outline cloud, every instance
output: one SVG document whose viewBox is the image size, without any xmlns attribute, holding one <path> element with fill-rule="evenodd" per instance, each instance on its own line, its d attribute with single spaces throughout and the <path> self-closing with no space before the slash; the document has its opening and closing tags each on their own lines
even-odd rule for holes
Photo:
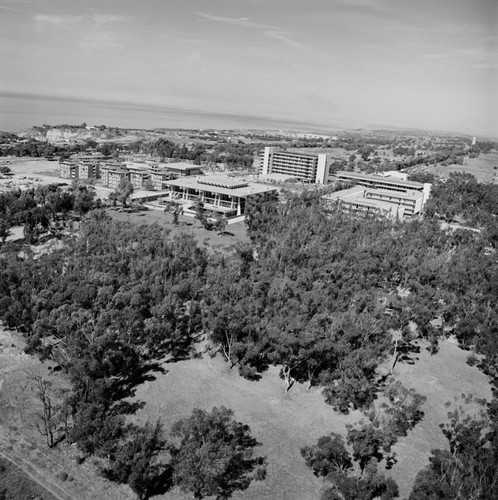
<svg viewBox="0 0 498 500">
<path fill-rule="evenodd" d="M 38 27 L 39 27 L 45 24 L 58 25 L 64 25 L 73 24 L 82 20 L 83 20 L 83 16 L 58 15 L 34 14 L 34 18 Z"/>
<path fill-rule="evenodd" d="M 271 30 L 276 30 L 280 28 L 272 26 L 251 22 L 248 18 L 244 17 L 238 18 L 231 18 L 216 16 L 209 14 L 201 12 L 197 12 L 198 15 L 209 21 L 213 21 L 226 23 L 234 25 L 241 26 L 249 28 L 255 28 Z"/>
<path fill-rule="evenodd" d="M 277 39 L 290 46 L 294 48 L 296 48 L 300 49 L 304 47 L 302 43 L 295 41 L 291 39 L 281 32 L 275 31 L 270 31 L 264 31 L 264 34 L 269 37 Z"/>
<path fill-rule="evenodd" d="M 369 8 L 374 10 L 386 12 L 392 10 L 381 1 L 383 0 L 339 0 L 340 3 L 350 6 L 355 7 Z"/>
<path fill-rule="evenodd" d="M 98 24 L 105 24 L 118 23 L 129 22 L 133 20 L 131 17 L 118 14 L 95 14 L 93 17 L 95 22 Z"/>
<path fill-rule="evenodd" d="M 40 32 L 46 29 L 52 29 L 56 27 L 65 30 L 70 29 L 70 30 L 74 29 L 84 20 L 84 16 L 60 15 L 34 14 L 34 18 L 36 25 L 36 31 Z"/>
<path fill-rule="evenodd" d="M 205 44 L 205 41 L 199 38 L 187 38 L 184 37 L 180 38 L 175 38 L 173 42 L 177 45 L 200 45 Z"/>
<path fill-rule="evenodd" d="M 83 36 L 78 44 L 79 48 L 83 54 L 89 55 L 93 55 L 97 53 L 120 50 L 122 46 L 118 38 L 112 33 L 101 31 L 88 32 Z"/>
<path fill-rule="evenodd" d="M 276 26 L 267 25 L 251 22 L 247 17 L 233 18 L 221 17 L 201 12 L 197 12 L 198 15 L 209 21 L 228 23 L 233 25 L 262 30 L 265 36 L 276 39 L 291 47 L 300 49 L 304 47 L 302 43 L 293 40 L 289 37 L 287 32 Z"/>
</svg>

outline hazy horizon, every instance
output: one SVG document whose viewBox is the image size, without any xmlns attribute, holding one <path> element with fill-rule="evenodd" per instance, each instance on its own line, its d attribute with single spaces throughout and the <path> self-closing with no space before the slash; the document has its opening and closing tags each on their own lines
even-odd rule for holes
<svg viewBox="0 0 498 500">
<path fill-rule="evenodd" d="M 269 0 L 183 0 L 144 0 L 140 3 L 130 0 L 0 0 L 0 129 L 16 130 L 30 125 L 85 122 L 135 128 L 239 128 L 298 127 L 322 130 L 373 126 L 455 132 L 479 136 L 498 137 L 498 3 L 494 0 Z"/>
<path fill-rule="evenodd" d="M 0 131 L 17 133 L 32 127 L 45 125 L 56 126 L 65 124 L 74 125 L 85 123 L 90 126 L 104 125 L 108 127 L 135 129 L 197 129 L 270 130 L 306 131 L 326 134 L 343 131 L 359 129 L 374 130 L 378 129 L 426 131 L 433 133 L 450 133 L 494 139 L 498 137 L 487 134 L 476 134 L 471 131 L 431 129 L 415 127 L 402 127 L 389 124 L 367 123 L 348 121 L 324 124 L 252 115 L 224 113 L 216 113 L 199 110 L 118 102 L 90 101 L 74 99 L 61 99 L 51 96 L 17 95 L 0 92 Z"/>
<path fill-rule="evenodd" d="M 332 123 L 328 126 L 321 124 L 272 117 L 230 113 L 216 113 L 200 110 L 162 106 L 155 106 L 132 103 L 95 101 L 72 99 L 61 99 L 51 96 L 18 95 L 0 92 L 0 108 L 4 110 L 0 117 L 0 130 L 8 132 L 16 132 L 32 126 L 69 124 L 76 125 L 84 122 L 88 125 L 102 125 L 126 128 L 148 129 L 159 128 L 172 128 L 201 129 L 205 128 L 224 129 L 230 128 L 239 129 L 306 129 L 324 132 L 360 126 L 375 126 L 356 122 Z"/>
</svg>

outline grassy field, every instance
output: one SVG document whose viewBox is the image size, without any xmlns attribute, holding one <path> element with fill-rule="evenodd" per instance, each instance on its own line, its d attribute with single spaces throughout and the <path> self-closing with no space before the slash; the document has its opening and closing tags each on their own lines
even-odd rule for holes
<svg viewBox="0 0 498 500">
<path fill-rule="evenodd" d="M 172 237 L 178 234 L 185 233 L 192 234 L 197 240 L 199 244 L 204 245 L 213 250 L 220 250 L 231 246 L 239 242 L 250 242 L 246 232 L 246 228 L 243 222 L 228 225 L 223 235 L 215 231 L 209 231 L 203 228 L 199 221 L 193 217 L 179 216 L 179 224 L 175 226 L 173 223 L 173 216 L 160 210 L 150 210 L 142 212 L 129 213 L 112 209 L 106 210 L 115 220 L 131 222 L 137 224 L 151 224 L 156 223 L 170 230 Z"/>
<path fill-rule="evenodd" d="M 319 388 L 306 389 L 304 385 L 296 384 L 289 392 L 285 392 L 284 385 L 278 376 L 278 370 L 274 367 L 257 382 L 250 382 L 240 377 L 236 369 L 230 370 L 221 358 L 206 356 L 202 358 L 164 365 L 167 373 L 139 388 L 137 398 L 147 403 L 139 416 L 141 420 L 161 418 L 166 427 L 189 414 L 194 407 L 206 409 L 222 405 L 232 409 L 237 419 L 251 426 L 253 435 L 262 443 L 261 452 L 268 456 L 269 464 L 267 479 L 261 483 L 253 483 L 249 489 L 235 494 L 234 498 L 242 500 L 310 500 L 319 498 L 323 482 L 314 476 L 305 465 L 299 451 L 302 446 L 314 443 L 318 437 L 334 431 L 346 435 L 345 425 L 361 418 L 359 411 L 347 416 L 336 413 L 324 401 Z M 449 341 L 444 341 L 437 355 L 431 357 L 423 347 L 414 365 L 400 364 L 395 368 L 395 377 L 427 397 L 424 419 L 408 436 L 400 440 L 396 446 L 398 461 L 391 471 L 386 472 L 398 481 L 401 492 L 400 498 L 407 498 L 417 472 L 426 465 L 432 448 L 446 448 L 447 442 L 437 425 L 446 420 L 447 410 L 443 404 L 464 392 L 480 397 L 490 398 L 491 392 L 486 378 L 477 368 L 466 365 L 467 354 Z M 174 490 L 159 498 L 163 500 L 186 499 L 190 497 Z"/>
<path fill-rule="evenodd" d="M 127 486 L 113 484 L 99 476 L 95 464 L 90 460 L 78 465 L 75 459 L 79 454 L 75 447 L 62 442 L 57 448 L 49 449 L 46 444 L 45 439 L 36 429 L 34 416 L 41 408 L 28 379 L 28 374 L 33 371 L 48 379 L 57 387 L 67 383 L 61 376 L 52 374 L 49 369 L 52 363 L 41 363 L 37 358 L 24 354 L 24 342 L 16 333 L 3 330 L 0 325 L 0 453 L 5 457 L 10 458 L 32 476 L 34 480 L 18 468 L 11 465 L 5 469 L 3 478 L 0 470 L 0 492 L 8 486 L 11 493 L 7 495 L 8 500 L 29 499 L 52 500 L 56 498 L 64 500 L 131 500 L 137 498 Z M 56 495 L 50 495 L 47 490 L 53 491 Z"/>
<path fill-rule="evenodd" d="M 0 457 L 0 498 L 7 500 L 32 499 L 45 500 L 57 500 L 54 496 L 49 493 L 37 483 L 31 480 L 28 476 L 15 466 L 11 462 Z M 5 496 L 2 497 L 2 492 Z"/>
<path fill-rule="evenodd" d="M 269 458 L 268 475 L 265 481 L 252 484 L 247 491 L 235 493 L 234 498 L 240 500 L 312 500 L 319 498 L 324 483 L 315 477 L 305 465 L 299 451 L 301 447 L 314 443 L 318 437 L 334 431 L 346 435 L 345 425 L 358 420 L 362 416 L 357 412 L 347 416 L 335 413 L 324 401 L 319 388 L 306 389 L 305 385 L 295 384 L 288 393 L 278 375 L 278 368 L 272 368 L 257 382 L 250 382 L 240 377 L 236 368 L 230 370 L 221 358 L 204 354 L 201 358 L 165 364 L 166 373 L 157 375 L 155 380 L 138 387 L 137 398 L 145 402 L 145 407 L 136 417 L 142 421 L 160 418 L 167 429 L 177 420 L 186 416 L 196 407 L 207 409 L 223 405 L 233 410 L 237 419 L 250 425 L 253 434 L 262 444 L 258 451 Z M 91 460 L 77 466 L 74 459 L 77 452 L 74 447 L 63 445 L 53 450 L 48 449 L 28 418 L 35 402 L 28 391 L 18 389 L 26 386 L 26 368 L 34 367 L 50 377 L 47 365 L 22 353 L 22 342 L 14 335 L 0 330 L 0 450 L 21 457 L 52 482 L 67 492 L 69 498 L 80 499 L 126 500 L 134 497 L 129 488 L 112 484 L 99 477 Z M 464 393 L 490 399 L 490 386 L 485 376 L 476 368 L 466 365 L 467 354 L 451 341 L 441 342 L 439 354 L 431 357 L 422 344 L 415 364 L 397 364 L 394 376 L 428 398 L 424 406 L 425 416 L 421 423 L 395 446 L 398 462 L 388 472 L 400 485 L 400 499 L 408 496 L 417 472 L 426 465 L 432 448 L 446 448 L 447 442 L 438 426 L 446 420 L 448 409 L 443 404 Z M 212 250 L 222 250 L 236 243 L 249 241 L 243 223 L 229 225 L 225 234 L 205 230 L 196 219 L 181 216 L 179 226 L 173 226 L 172 216 L 156 210 L 132 213 L 108 209 L 109 214 L 115 219 L 140 224 L 157 223 L 171 230 L 171 234 L 190 233 L 203 245 Z M 468 166 L 476 172 L 492 172 L 498 153 L 481 156 Z M 182 500 L 192 497 L 173 489 L 155 500 Z M 42 171 L 42 162 L 33 161 L 31 176 Z M 58 479 L 61 473 L 67 473 L 71 481 Z M 439 167 L 448 172 L 454 167 Z M 462 171 L 462 166 L 457 166 L 454 171 Z"/>
<path fill-rule="evenodd" d="M 482 154 L 477 158 L 469 159 L 465 159 L 463 165 L 455 165 L 441 166 L 443 165 L 415 167 L 410 172 L 428 172 L 444 178 L 448 178 L 450 173 L 459 172 L 465 172 L 474 175 L 479 182 L 498 183 L 498 151 L 493 151 L 488 154 Z"/>
<path fill-rule="evenodd" d="M 398 364 L 395 369 L 394 376 L 407 386 L 426 396 L 427 400 L 423 408 L 425 415 L 423 419 L 407 437 L 400 439 L 394 449 L 397 454 L 398 461 L 390 471 L 399 484 L 401 493 L 400 498 L 408 496 L 417 472 L 428 464 L 428 459 L 431 449 L 438 448 L 448 448 L 447 441 L 438 425 L 447 421 L 447 413 L 454 408 L 454 404 L 449 408 L 444 406 L 446 402 L 452 402 L 463 393 L 490 400 L 492 396 L 491 387 L 486 376 L 476 367 L 472 367 L 466 364 L 468 352 L 461 350 L 455 342 L 448 340 L 440 343 L 440 351 L 432 357 L 423 345 L 415 364 Z"/>
</svg>

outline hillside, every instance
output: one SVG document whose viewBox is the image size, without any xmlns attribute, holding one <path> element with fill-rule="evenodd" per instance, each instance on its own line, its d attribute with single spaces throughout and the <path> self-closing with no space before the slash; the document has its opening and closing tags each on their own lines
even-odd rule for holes
<svg viewBox="0 0 498 500">
<path fill-rule="evenodd" d="M 72 143 L 79 143 L 93 141 L 98 143 L 105 142 L 132 142 L 144 139 L 156 134 L 149 134 L 145 131 L 130 130 L 115 128 L 76 126 L 60 125 L 62 126 L 54 126 L 32 127 L 19 133 L 19 137 L 36 140 L 53 144 Z"/>
</svg>

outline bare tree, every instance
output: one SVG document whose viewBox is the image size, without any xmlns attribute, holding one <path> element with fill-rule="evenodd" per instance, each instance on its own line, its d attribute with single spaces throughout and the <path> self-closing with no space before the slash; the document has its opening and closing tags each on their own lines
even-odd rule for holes
<svg viewBox="0 0 498 500">
<path fill-rule="evenodd" d="M 68 408 L 65 402 L 61 402 L 52 389 L 52 382 L 46 379 L 41 375 L 32 370 L 26 374 L 37 399 L 41 404 L 41 411 L 35 413 L 35 424 L 38 431 L 46 438 L 47 444 L 50 448 L 54 447 L 67 436 L 68 430 Z"/>
</svg>

